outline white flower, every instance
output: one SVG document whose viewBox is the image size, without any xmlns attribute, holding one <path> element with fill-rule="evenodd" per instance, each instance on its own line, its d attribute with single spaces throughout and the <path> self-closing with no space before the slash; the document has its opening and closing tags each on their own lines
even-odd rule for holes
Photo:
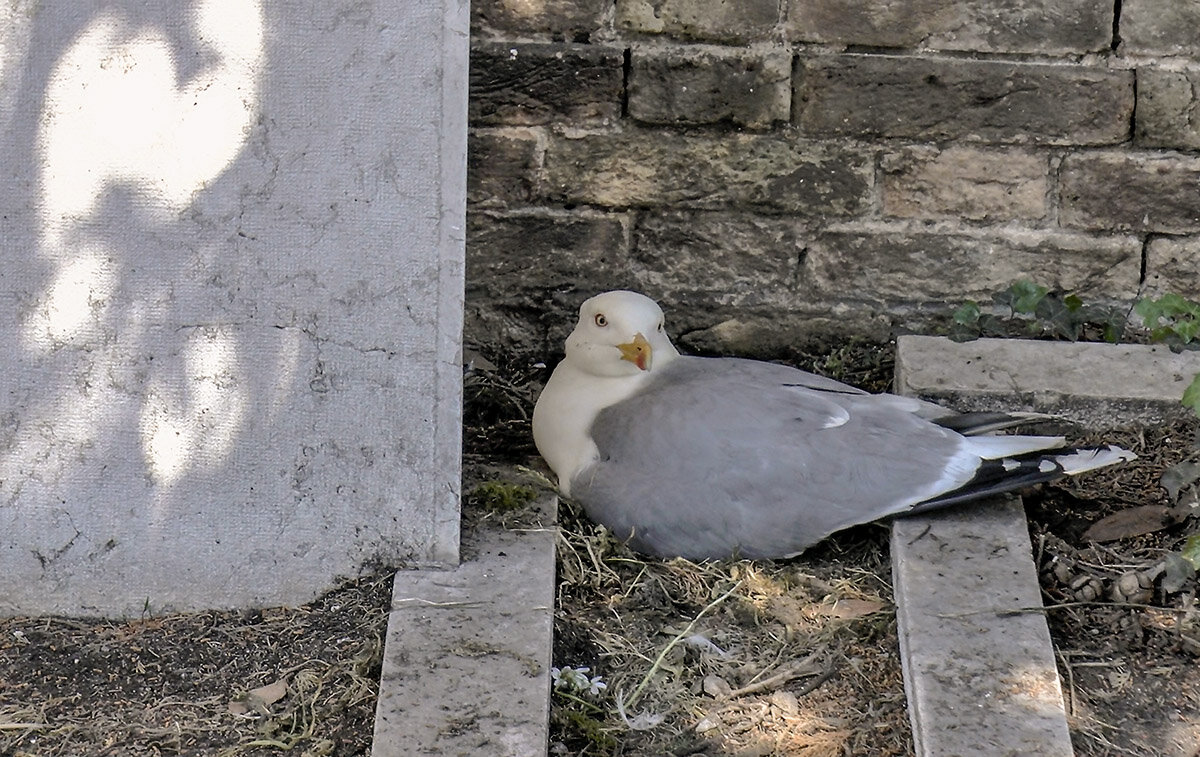
<svg viewBox="0 0 1200 757">
<path fill-rule="evenodd" d="M 590 679 L 589 683 L 588 692 L 590 695 L 595 696 L 599 695 L 599 693 L 607 688 L 607 684 L 598 676 L 597 676 Z"/>
<path fill-rule="evenodd" d="M 587 674 L 591 670 L 587 667 L 572 668 L 568 666 L 563 668 L 552 667 L 550 671 L 553 682 L 553 688 L 566 690 L 570 693 L 578 693 L 596 696 L 608 686 L 599 676 L 589 678 Z"/>
</svg>

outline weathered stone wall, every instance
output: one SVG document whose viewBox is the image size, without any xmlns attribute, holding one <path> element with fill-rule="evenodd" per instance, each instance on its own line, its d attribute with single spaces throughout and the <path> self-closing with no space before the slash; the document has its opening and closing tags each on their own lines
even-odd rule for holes
<svg viewBox="0 0 1200 757">
<path fill-rule="evenodd" d="M 985 298 L 1021 277 L 1077 290 L 1088 300 L 1129 300 L 1151 290 L 1200 294 L 1200 0 L 904 0 L 889 3 L 827 0 L 474 0 L 473 9 L 467 340 L 554 352 L 582 298 L 613 287 L 638 288 L 663 301 L 684 344 L 693 348 L 768 353 L 809 333 L 886 331 L 944 315 L 965 298 Z"/>
</svg>

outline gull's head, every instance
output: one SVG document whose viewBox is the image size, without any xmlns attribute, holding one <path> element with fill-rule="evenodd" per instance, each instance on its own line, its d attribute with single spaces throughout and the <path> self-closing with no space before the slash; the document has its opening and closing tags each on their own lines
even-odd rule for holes
<svg viewBox="0 0 1200 757">
<path fill-rule="evenodd" d="M 679 354 L 667 336 L 663 311 L 654 300 L 635 292 L 627 291 L 611 291 L 592 297 L 582 304 L 578 323 L 566 342 L 566 360 L 584 372 L 595 376 L 612 377 L 641 375 L 664 365 Z"/>
</svg>

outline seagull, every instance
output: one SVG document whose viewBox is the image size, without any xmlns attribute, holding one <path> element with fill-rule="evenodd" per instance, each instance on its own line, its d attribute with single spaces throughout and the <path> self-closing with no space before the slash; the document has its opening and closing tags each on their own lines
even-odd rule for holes
<svg viewBox="0 0 1200 757">
<path fill-rule="evenodd" d="M 994 431 L 1027 422 L 1031 414 L 955 413 L 932 403 L 891 394 L 874 394 L 799 369 L 762 361 L 681 355 L 668 336 L 663 311 L 654 300 L 633 291 L 609 291 L 584 301 L 564 354 L 539 397 L 531 420 L 535 445 L 557 478 L 559 490 L 636 551 L 665 559 L 791 558 L 843 528 L 948 506 L 1134 459 L 1134 454 L 1115 446 L 1090 449 L 1068 449 L 1062 436 L 1003 435 Z"/>
</svg>

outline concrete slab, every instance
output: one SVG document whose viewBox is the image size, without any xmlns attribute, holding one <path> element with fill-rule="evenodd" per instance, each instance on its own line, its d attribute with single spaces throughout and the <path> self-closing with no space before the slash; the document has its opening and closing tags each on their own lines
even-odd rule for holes
<svg viewBox="0 0 1200 757">
<path fill-rule="evenodd" d="M 385 649 L 372 752 L 373 757 L 461 756 L 528 757 L 547 754 L 551 651 L 555 589 L 555 499 L 548 496 L 537 503 L 538 520 L 544 525 L 511 530 L 492 525 L 463 534 L 464 562 L 455 570 L 402 571 L 396 575 Z"/>
<path fill-rule="evenodd" d="M 1044 616 L 1039 613 L 1000 614 L 1007 610 L 1042 606 L 1022 504 L 1011 496 L 964 510 L 897 520 L 892 529 L 893 571 L 902 662 L 916 754 L 929 757 L 957 755 L 985 757 L 1007 755 L 1069 756 L 1073 754 L 1050 636 Z"/>
<path fill-rule="evenodd" d="M 898 339 L 897 386 L 903 384 L 905 393 L 965 410 L 1022 410 L 1052 413 L 1089 426 L 1132 420 L 1150 421 L 1189 412 L 1179 403 L 1185 389 L 1200 369 L 1200 352 L 1173 353 L 1162 345 L 1049 342 L 1029 340 L 985 339 L 959 343 L 945 338 L 909 335 Z"/>
<path fill-rule="evenodd" d="M 1041 602 L 1023 508 L 1017 499 L 1009 498 L 967 509 L 896 520 L 892 532 L 892 556 L 901 650 L 916 752 L 919 756 L 1068 755 L 1072 752 L 1053 651 L 1044 616 L 1039 613 L 1004 614 L 1006 610 L 1040 606 Z M 985 339 L 961 344 L 937 337 L 905 336 L 898 341 L 896 383 L 898 393 L 924 397 L 962 410 L 993 409 L 1048 411 L 1087 425 L 1162 418 L 1184 411 L 1179 401 L 1185 387 L 1200 369 L 1200 354 L 1175 355 L 1165 348 L 1130 345 L 1055 343 Z"/>
<path fill-rule="evenodd" d="M 98 0 L 17 0 L 0 11 L 0 355 L 0 613 L 124 616 L 202 609 L 301 604 L 371 564 L 457 565 L 461 432 L 461 371 L 469 8 L 467 1 L 329 3 L 204 0 L 150 3 Z"/>
</svg>

